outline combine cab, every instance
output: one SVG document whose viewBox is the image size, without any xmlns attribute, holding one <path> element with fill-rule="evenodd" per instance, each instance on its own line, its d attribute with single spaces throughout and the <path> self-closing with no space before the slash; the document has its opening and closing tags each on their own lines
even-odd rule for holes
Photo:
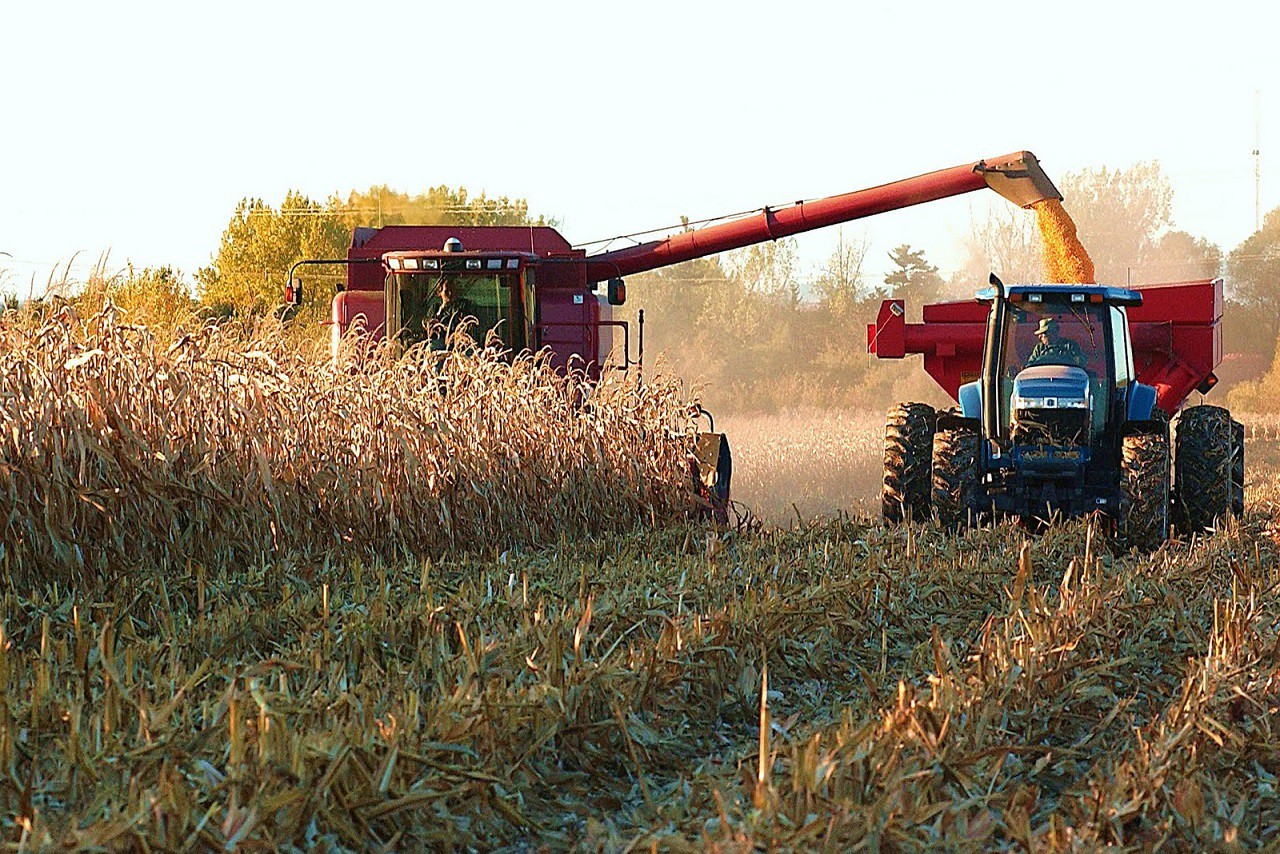
<svg viewBox="0 0 1280 854">
<path fill-rule="evenodd" d="M 868 350 L 882 358 L 900 358 L 909 353 L 923 353 L 926 370 L 959 402 L 959 408 L 938 414 L 925 404 L 904 404 L 891 408 L 886 432 L 883 510 L 889 523 L 935 516 L 945 525 L 956 527 L 997 514 L 1042 521 L 1097 512 L 1111 519 L 1126 542 L 1150 549 L 1168 538 L 1171 522 L 1187 533 L 1208 530 L 1220 519 L 1243 513 L 1244 430 L 1222 407 L 1196 406 L 1177 412 L 1191 391 L 1208 392 L 1216 382 L 1213 372 L 1221 357 L 1222 281 L 1216 280 L 1137 289 L 1061 284 L 1005 286 L 992 276 L 992 288 L 979 294 L 977 302 L 926 305 L 923 324 L 906 324 L 901 301 L 886 301 L 868 333 Z"/>
</svg>

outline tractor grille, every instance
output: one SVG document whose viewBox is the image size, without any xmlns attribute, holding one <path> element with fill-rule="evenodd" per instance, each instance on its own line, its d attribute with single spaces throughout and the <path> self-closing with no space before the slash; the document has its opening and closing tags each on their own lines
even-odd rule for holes
<svg viewBox="0 0 1280 854">
<path fill-rule="evenodd" d="M 1012 437 L 1016 444 L 1051 445 L 1059 446 L 1072 445 L 1086 445 L 1089 415 L 1089 409 L 1020 409 L 1015 412 L 1015 422 Z"/>
</svg>

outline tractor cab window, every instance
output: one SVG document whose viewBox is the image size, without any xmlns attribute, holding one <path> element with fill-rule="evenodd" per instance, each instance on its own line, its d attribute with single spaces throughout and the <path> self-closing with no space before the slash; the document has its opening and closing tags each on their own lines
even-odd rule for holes
<svg viewBox="0 0 1280 854">
<path fill-rule="evenodd" d="M 525 348 L 522 301 L 512 293 L 518 286 L 516 273 L 488 274 L 432 271 L 423 273 L 393 275 L 398 307 L 400 340 L 406 347 L 425 343 L 433 349 L 446 349 L 455 334 L 462 330 L 478 345 L 486 345 L 494 335 L 503 349 L 517 351 Z"/>
<path fill-rule="evenodd" d="M 1009 372 L 1016 373 L 1024 368 L 1042 365 L 1072 366 L 1084 369 L 1092 377 L 1107 380 L 1107 338 L 1110 326 L 1107 322 L 1106 307 L 1096 304 L 1059 302 L 1023 303 L 1011 307 L 1004 345 L 1004 362 Z"/>
<path fill-rule="evenodd" d="M 1110 384 L 1109 355 L 1111 328 L 1107 306 L 1095 303 L 1079 303 L 1047 298 L 1044 302 L 1024 301 L 1010 305 L 1001 357 L 1004 368 L 1002 386 L 1003 399 L 1010 402 L 1019 377 L 1062 375 L 1058 368 L 1082 368 L 1087 376 L 1093 437 L 1097 438 L 1108 417 Z"/>
</svg>

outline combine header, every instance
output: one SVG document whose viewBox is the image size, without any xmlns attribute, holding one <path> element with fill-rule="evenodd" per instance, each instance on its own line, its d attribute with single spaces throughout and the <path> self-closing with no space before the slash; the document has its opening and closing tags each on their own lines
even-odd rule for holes
<svg viewBox="0 0 1280 854">
<path fill-rule="evenodd" d="M 923 354 L 925 369 L 961 406 L 939 413 L 919 402 L 892 407 L 886 428 L 883 512 L 889 523 L 934 515 L 953 527 L 997 513 L 1039 520 L 1099 512 L 1111 519 L 1129 543 L 1152 548 L 1167 539 L 1171 521 L 1187 533 L 1208 530 L 1220 519 L 1242 513 L 1244 474 L 1243 427 L 1223 408 L 1201 405 L 1177 411 L 1192 392 L 1208 393 L 1218 381 L 1212 372 L 1221 359 L 1222 280 L 1205 280 L 1134 289 L 1064 284 L 1003 286 L 993 275 L 992 286 L 973 301 L 925 305 L 922 324 L 906 324 L 902 300 L 886 300 L 867 332 L 868 351 L 883 359 Z"/>
<path fill-rule="evenodd" d="M 570 244 L 552 227 L 393 226 L 355 229 L 346 259 L 311 259 L 295 265 L 346 264 L 346 284 L 332 301 L 332 338 L 335 354 L 344 334 L 358 322 L 374 340 L 388 338 L 406 345 L 437 342 L 431 328 L 450 313 L 450 305 L 465 305 L 477 341 L 494 336 L 508 352 L 548 352 L 554 365 L 594 376 L 613 359 L 626 366 L 633 362 L 630 324 L 612 317 L 612 309 L 626 301 L 624 276 L 989 187 L 1024 208 L 1059 195 L 1030 152 L 1018 152 L 958 166 L 864 190 L 771 208 L 664 238 L 590 255 Z M 701 437 L 698 475 L 719 515 L 728 504 L 731 463 L 727 440 L 718 434 Z M 300 304 L 303 289 L 291 270 L 285 300 Z"/>
</svg>

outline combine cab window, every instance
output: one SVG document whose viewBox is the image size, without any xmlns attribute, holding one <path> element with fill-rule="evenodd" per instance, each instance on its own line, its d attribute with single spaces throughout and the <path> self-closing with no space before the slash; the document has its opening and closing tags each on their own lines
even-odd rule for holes
<svg viewBox="0 0 1280 854">
<path fill-rule="evenodd" d="M 478 344 L 487 344 L 491 334 L 497 337 L 504 349 L 518 351 L 525 348 L 523 302 L 517 297 L 513 299 L 513 290 L 518 290 L 516 274 L 431 273 L 394 275 L 399 305 L 400 340 L 406 346 L 427 342 L 434 348 L 444 348 L 449 334 L 460 326 L 465 318 L 475 318 L 467 331 Z"/>
</svg>

